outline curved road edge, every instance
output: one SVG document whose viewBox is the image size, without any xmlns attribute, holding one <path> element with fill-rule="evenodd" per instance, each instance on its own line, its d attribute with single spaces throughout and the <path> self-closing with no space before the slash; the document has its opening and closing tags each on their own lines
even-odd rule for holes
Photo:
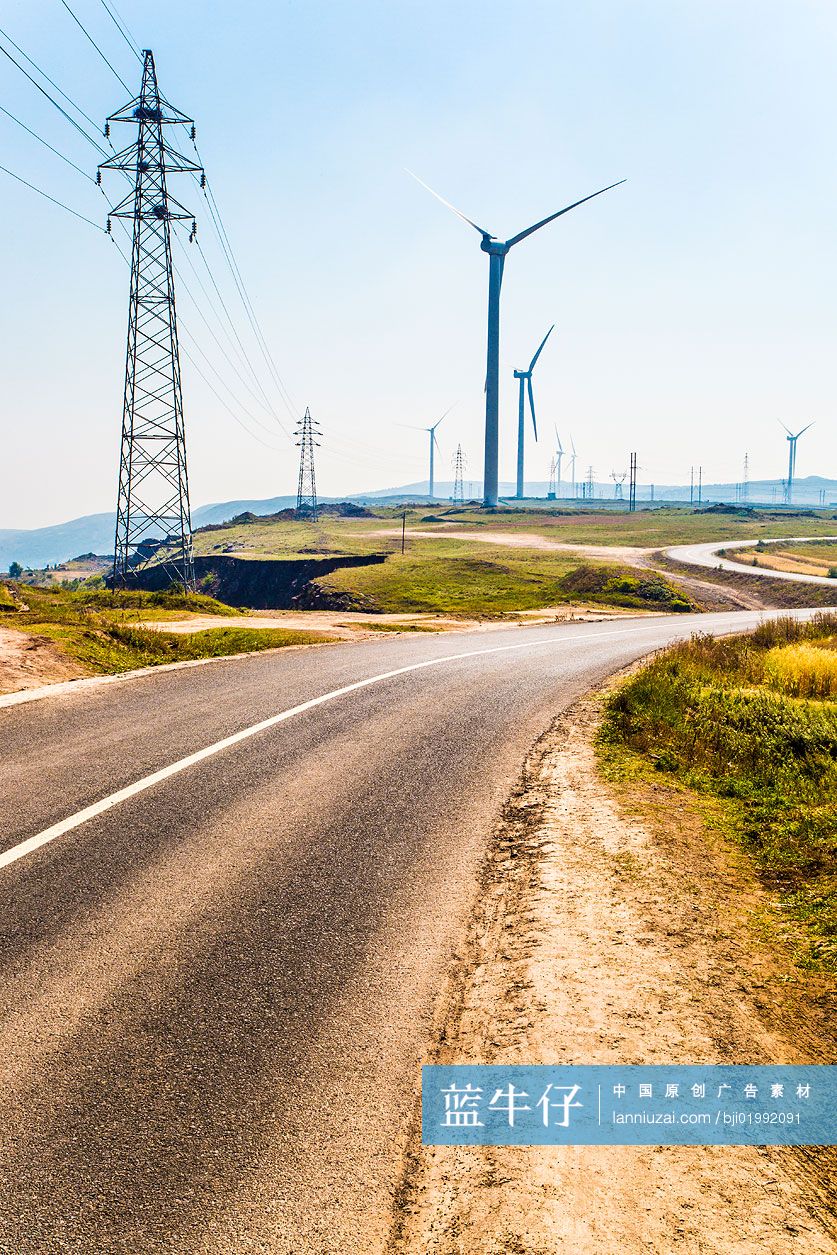
<svg viewBox="0 0 837 1255">
<path fill-rule="evenodd" d="M 816 536 L 794 537 L 760 538 L 677 546 L 663 550 L 666 557 L 684 564 L 712 570 L 721 569 L 751 576 L 754 575 L 794 582 L 820 585 L 834 588 L 837 600 L 837 581 L 829 577 L 799 574 L 743 564 L 719 556 L 719 551 L 731 548 L 755 547 L 762 539 L 767 543 L 797 543 L 815 540 L 837 540 L 837 536 Z"/>
</svg>

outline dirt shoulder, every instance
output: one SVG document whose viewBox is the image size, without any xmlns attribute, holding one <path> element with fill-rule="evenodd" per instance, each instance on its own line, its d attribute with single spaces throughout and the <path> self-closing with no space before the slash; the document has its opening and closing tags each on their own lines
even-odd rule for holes
<svg viewBox="0 0 837 1255">
<path fill-rule="evenodd" d="M 834 982 L 799 972 L 791 960 L 793 937 L 781 935 L 777 912 L 744 854 L 715 833 L 685 794 L 667 784 L 607 785 L 598 770 L 592 742 L 601 706 L 600 699 L 584 701 L 559 720 L 534 750 L 491 848 L 463 966 L 447 999 L 433 1063 L 820 1063 L 833 1061 Z M 405 1167 L 391 1246 L 394 1255 L 539 1255 L 561 1251 L 597 1255 L 686 1252 L 708 1255 L 837 1251 L 837 1217 L 834 1149 L 718 1147 L 423 1148 L 416 1133 Z"/>
<path fill-rule="evenodd" d="M 12 692 L 80 678 L 93 674 L 91 669 L 65 655 L 53 642 L 44 637 L 0 626 L 0 693 Z"/>
</svg>

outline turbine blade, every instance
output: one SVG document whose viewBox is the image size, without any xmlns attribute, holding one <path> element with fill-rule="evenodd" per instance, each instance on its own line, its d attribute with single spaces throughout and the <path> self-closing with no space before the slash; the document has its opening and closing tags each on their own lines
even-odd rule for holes
<svg viewBox="0 0 837 1255">
<path fill-rule="evenodd" d="M 528 394 L 535 439 L 537 443 L 538 437 L 532 381 L 530 374 L 527 378 Z"/>
<path fill-rule="evenodd" d="M 787 432 L 788 436 L 792 435 L 789 428 L 780 420 L 777 420 L 782 428 Z"/>
<path fill-rule="evenodd" d="M 444 419 L 451 411 L 457 403 L 455 402 L 447 409 L 436 423 L 429 430 L 435 431 L 437 427 L 441 424 Z"/>
<path fill-rule="evenodd" d="M 462 220 L 473 227 L 482 236 L 488 239 L 492 239 L 496 238 L 469 218 L 427 184 L 413 172 L 405 167 L 405 171 L 438 200 L 458 216 Z"/>
<path fill-rule="evenodd" d="M 506 241 L 506 246 L 510 248 L 560 216 L 613 188 L 627 181 L 623 179 L 573 203 L 545 218 Z"/>
<path fill-rule="evenodd" d="M 530 363 L 529 371 L 531 373 L 554 327 L 554 323 L 549 329 L 542 341 Z"/>
<path fill-rule="evenodd" d="M 563 454 L 563 449 L 557 427 L 557 423 L 554 427 L 558 450 L 559 453 Z"/>
<path fill-rule="evenodd" d="M 799 432 L 797 434 L 795 438 L 797 439 L 814 425 L 814 422 L 810 423 L 804 428 Z"/>
</svg>

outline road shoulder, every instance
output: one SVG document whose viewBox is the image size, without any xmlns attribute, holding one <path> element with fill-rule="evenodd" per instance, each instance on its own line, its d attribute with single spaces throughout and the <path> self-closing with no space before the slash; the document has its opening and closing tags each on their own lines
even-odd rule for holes
<svg viewBox="0 0 837 1255">
<path fill-rule="evenodd" d="M 798 971 L 791 958 L 792 939 L 778 943 L 774 907 L 742 852 L 730 846 L 680 792 L 666 784 L 634 784 L 630 789 L 603 782 L 592 745 L 602 698 L 582 701 L 555 723 L 531 753 L 488 855 L 464 964 L 448 1002 L 437 1045 L 428 1063 L 822 1063 L 835 1059 L 827 1028 L 833 982 Z M 774 1254 L 837 1252 L 833 1149 L 576 1147 L 560 1148 L 421 1148 L 414 1137 L 398 1199 L 391 1249 L 399 1255 L 534 1255 L 561 1250 L 597 1253 L 699 1251 L 705 1255 L 740 1255 L 758 1248 Z"/>
</svg>

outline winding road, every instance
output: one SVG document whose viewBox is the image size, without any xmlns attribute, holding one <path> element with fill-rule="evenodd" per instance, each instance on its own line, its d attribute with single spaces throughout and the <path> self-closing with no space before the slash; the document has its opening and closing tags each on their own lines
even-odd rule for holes
<svg viewBox="0 0 837 1255">
<path fill-rule="evenodd" d="M 695 630 L 724 632 L 753 626 L 763 615 L 727 613 L 431 636 L 424 634 L 279 652 L 68 687 L 51 696 L 0 706 L 0 883 L 4 904 L 0 928 L 2 1103 L 0 1251 L 12 1255 L 273 1252 L 298 1255 L 383 1251 L 416 1102 L 419 1067 L 432 1037 L 433 1018 L 473 903 L 486 841 L 535 738 L 580 694 L 632 659 Z"/>
<path fill-rule="evenodd" d="M 666 550 L 666 556 L 687 565 L 713 570 L 720 569 L 744 574 L 801 583 L 829 586 L 834 590 L 837 598 L 837 582 L 831 577 L 777 570 L 761 565 L 757 567 L 719 556 L 719 552 L 754 547 L 759 543 L 759 539 L 745 539 L 737 541 L 711 542 L 673 547 Z M 837 536 L 825 537 L 782 537 L 770 539 L 768 543 L 801 543 L 814 540 L 837 540 Z"/>
</svg>

